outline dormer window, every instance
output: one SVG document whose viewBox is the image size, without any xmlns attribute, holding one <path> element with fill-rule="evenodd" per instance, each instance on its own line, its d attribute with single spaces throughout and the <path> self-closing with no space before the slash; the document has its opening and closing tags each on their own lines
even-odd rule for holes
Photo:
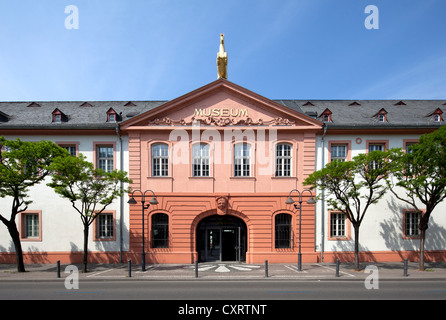
<svg viewBox="0 0 446 320">
<path fill-rule="evenodd" d="M 110 108 L 107 112 L 107 122 L 115 122 L 120 121 L 120 117 L 113 108 Z"/>
<path fill-rule="evenodd" d="M 378 122 L 384 123 L 387 122 L 387 112 L 384 108 L 382 109 L 376 114 L 373 116 L 377 118 Z"/>
<path fill-rule="evenodd" d="M 66 122 L 68 121 L 68 117 L 62 112 L 58 109 L 56 108 L 52 113 L 52 122 L 55 123 L 59 123 Z"/>
<path fill-rule="evenodd" d="M 435 122 L 442 122 L 443 120 L 443 111 L 439 108 L 438 108 L 433 112 L 428 115 L 429 116 L 433 118 L 431 119 Z"/>
<path fill-rule="evenodd" d="M 331 122 L 332 120 L 332 113 L 327 107 L 324 112 L 323 111 L 321 115 L 320 116 L 321 120 L 324 122 Z"/>
</svg>

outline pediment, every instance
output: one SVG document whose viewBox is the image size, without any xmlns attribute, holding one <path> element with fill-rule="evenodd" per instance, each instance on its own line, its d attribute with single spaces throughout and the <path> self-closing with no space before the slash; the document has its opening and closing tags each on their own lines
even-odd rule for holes
<svg viewBox="0 0 446 320">
<path fill-rule="evenodd" d="M 286 107 L 237 85 L 224 79 L 220 79 L 200 88 L 126 121 L 120 125 L 123 130 L 134 128 L 142 129 L 157 126 L 190 126 L 194 123 L 198 122 L 203 125 L 220 127 L 233 126 L 290 126 L 303 129 L 318 129 L 322 128 L 322 123 L 308 116 Z"/>
</svg>

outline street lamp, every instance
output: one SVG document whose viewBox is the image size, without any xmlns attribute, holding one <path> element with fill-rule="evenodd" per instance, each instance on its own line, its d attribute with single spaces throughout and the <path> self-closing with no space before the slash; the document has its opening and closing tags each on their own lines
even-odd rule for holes
<svg viewBox="0 0 446 320">
<path fill-rule="evenodd" d="M 302 207 L 302 201 L 303 203 L 302 197 L 303 193 L 308 192 L 309 192 L 311 197 L 310 198 L 307 202 L 307 204 L 315 204 L 316 202 L 311 191 L 312 190 L 306 189 L 301 192 L 298 191 L 300 190 L 294 189 L 290 191 L 289 196 L 285 203 L 288 204 L 294 204 L 295 209 L 299 209 L 299 241 L 298 262 L 298 271 L 302 271 L 301 248 L 301 217 L 302 211 L 301 213 Z M 295 191 L 299 194 L 299 205 L 297 205 L 293 199 L 291 197 L 291 193 Z"/>
<path fill-rule="evenodd" d="M 137 204 L 137 202 L 134 198 L 133 196 L 135 192 L 137 192 L 141 193 L 142 213 L 142 271 L 145 271 L 145 257 L 144 232 L 145 234 L 144 225 L 144 210 L 149 208 L 151 203 L 153 205 L 159 204 L 155 196 L 155 193 L 151 190 L 147 190 L 143 192 L 139 190 L 134 190 L 132 193 L 131 197 L 128 202 L 130 204 Z M 145 205 L 145 196 L 146 192 L 151 192 L 153 196 L 151 200 L 150 199 L 149 204 Z"/>
</svg>

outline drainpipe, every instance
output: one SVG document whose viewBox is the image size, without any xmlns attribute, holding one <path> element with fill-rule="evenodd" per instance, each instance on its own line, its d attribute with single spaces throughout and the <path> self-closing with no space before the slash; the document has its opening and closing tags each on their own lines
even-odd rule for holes
<svg viewBox="0 0 446 320">
<path fill-rule="evenodd" d="M 321 191 L 322 200 L 321 205 L 321 262 L 325 261 L 324 260 L 324 253 L 325 233 L 325 218 L 324 220 L 325 214 L 325 191 L 323 188 Z M 321 141 L 322 145 L 322 165 L 321 169 L 323 169 L 325 165 L 325 142 L 324 138 L 326 134 L 327 128 L 326 124 L 324 122 L 323 127 L 323 133 Z"/>
<path fill-rule="evenodd" d="M 124 205 L 124 195 L 121 195 L 120 200 L 120 204 L 119 225 L 119 234 L 120 256 L 120 263 L 124 262 L 123 261 L 123 227 Z M 115 128 L 117 136 L 118 136 L 120 152 L 120 170 L 123 171 L 124 169 L 124 160 L 123 145 L 122 138 L 120 134 L 120 129 L 119 124 L 120 123 L 116 122 L 116 128 Z M 124 184 L 121 180 L 120 185 L 121 189 L 123 189 L 124 188 Z"/>
</svg>

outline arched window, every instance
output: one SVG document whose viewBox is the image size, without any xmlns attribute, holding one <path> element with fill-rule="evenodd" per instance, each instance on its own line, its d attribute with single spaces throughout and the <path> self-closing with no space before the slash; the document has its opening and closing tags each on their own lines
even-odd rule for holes
<svg viewBox="0 0 446 320">
<path fill-rule="evenodd" d="M 169 175 L 169 165 L 168 152 L 169 152 L 167 144 L 159 143 L 152 145 L 151 151 L 152 161 L 152 176 L 164 177 Z"/>
<path fill-rule="evenodd" d="M 206 177 L 210 176 L 210 163 L 209 165 L 210 157 L 210 148 L 209 144 L 202 143 L 198 143 L 193 145 L 192 160 L 193 165 L 192 169 L 192 173 L 194 177 Z"/>
<path fill-rule="evenodd" d="M 275 215 L 275 248 L 291 248 L 292 238 L 292 234 L 291 215 L 284 213 Z"/>
<path fill-rule="evenodd" d="M 250 168 L 251 160 L 251 149 L 249 144 L 245 143 L 239 143 L 234 146 L 234 177 L 247 177 L 251 176 L 251 166 Z"/>
<path fill-rule="evenodd" d="M 291 144 L 285 143 L 281 143 L 276 145 L 276 158 L 275 165 L 276 163 L 275 176 L 278 177 L 290 177 L 291 175 L 291 168 L 292 152 L 292 148 Z"/>
<path fill-rule="evenodd" d="M 161 213 L 157 213 L 152 215 L 152 221 L 151 244 L 151 248 L 169 248 L 169 218 L 167 214 Z"/>
</svg>

